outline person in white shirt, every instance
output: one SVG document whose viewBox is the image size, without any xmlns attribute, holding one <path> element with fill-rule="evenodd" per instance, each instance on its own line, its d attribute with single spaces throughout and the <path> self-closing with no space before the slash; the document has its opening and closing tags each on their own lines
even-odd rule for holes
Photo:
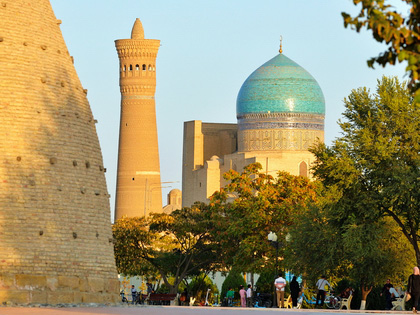
<svg viewBox="0 0 420 315">
<path fill-rule="evenodd" d="M 252 288 L 251 284 L 249 284 L 247 289 L 246 292 L 246 301 L 247 307 L 252 307 Z"/>
<path fill-rule="evenodd" d="M 280 272 L 277 279 L 276 277 L 274 284 L 276 288 L 277 306 L 283 308 L 284 308 L 284 295 L 286 283 L 286 280 L 283 278 L 281 273 Z"/>
<path fill-rule="evenodd" d="M 326 293 L 325 288 L 325 286 L 328 286 L 331 290 L 331 286 L 327 280 L 325 275 L 322 275 L 320 279 L 317 281 L 316 286 L 317 290 L 318 290 L 316 298 L 316 305 L 318 305 L 318 301 L 320 301 L 320 306 L 323 306 Z"/>
<path fill-rule="evenodd" d="M 393 287 L 392 286 L 389 290 L 390 296 L 391 294 L 391 299 L 394 300 L 399 297 L 399 294 L 397 290 Z"/>
</svg>

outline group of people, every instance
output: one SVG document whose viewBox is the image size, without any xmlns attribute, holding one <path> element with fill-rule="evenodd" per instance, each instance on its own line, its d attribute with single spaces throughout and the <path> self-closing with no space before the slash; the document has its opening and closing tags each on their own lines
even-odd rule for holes
<svg viewBox="0 0 420 315">
<path fill-rule="evenodd" d="M 285 279 L 283 278 L 281 273 L 279 273 L 278 278 L 275 279 L 274 284 L 276 288 L 276 294 L 277 306 L 280 308 L 284 308 L 284 296 L 285 288 L 287 283 Z M 323 276 L 316 282 L 317 291 L 316 304 L 317 306 L 319 301 L 321 306 L 324 304 L 325 295 L 326 291 L 325 290 L 325 286 L 331 287 L 325 276 Z M 292 301 L 292 305 L 295 309 L 298 303 L 298 299 L 301 292 L 301 289 L 296 277 L 297 276 L 293 276 L 292 280 L 290 283 L 290 293 Z"/>
<path fill-rule="evenodd" d="M 413 267 L 413 274 L 408 278 L 408 282 L 406 294 L 406 300 L 413 299 L 413 313 L 417 313 L 419 309 L 420 291 L 420 271 L 418 267 Z M 392 301 L 404 295 L 397 291 L 391 283 L 390 279 L 388 279 L 382 289 L 381 296 L 385 297 L 387 311 L 392 309 Z M 316 283 L 317 294 L 316 295 L 316 305 L 323 307 L 326 293 L 331 287 L 330 283 L 326 280 L 326 276 L 324 274 Z M 284 308 L 284 295 L 287 282 L 280 272 L 274 282 L 274 285 L 276 289 L 276 298 L 278 307 Z M 252 307 L 253 292 L 251 284 L 249 284 L 246 290 L 242 284 L 239 288 L 239 292 L 241 307 Z M 290 291 L 293 307 L 297 307 L 298 303 L 298 299 L 301 293 L 301 288 L 295 275 L 293 278 L 290 284 Z M 353 289 L 349 286 L 339 295 L 343 299 L 349 298 L 353 293 Z M 226 295 L 228 305 L 232 305 L 235 292 L 231 287 Z M 137 300 L 138 293 L 133 284 L 131 288 L 132 301 L 133 305 Z M 187 305 L 188 295 L 185 289 L 182 295 L 181 305 Z M 149 294 L 153 292 L 153 288 L 151 284 L 147 282 L 147 293 Z"/>
<path fill-rule="evenodd" d="M 417 266 L 413 268 L 413 274 L 409 276 L 407 285 L 406 298 L 405 296 L 406 301 L 412 299 L 413 306 L 412 310 L 414 314 L 419 310 L 420 290 L 420 271 Z M 387 279 L 382 289 L 381 296 L 385 296 L 386 308 L 388 310 L 392 309 L 392 301 L 394 301 L 398 298 L 403 296 L 403 294 L 399 293 L 394 287 L 391 283 L 390 279 Z"/>
<path fill-rule="evenodd" d="M 239 292 L 241 307 L 252 307 L 252 287 L 250 283 L 247 288 L 247 291 L 242 284 L 239 288 Z M 231 288 L 227 291 L 226 297 L 228 306 L 232 306 L 233 304 L 234 295 L 235 291 Z"/>
<path fill-rule="evenodd" d="M 330 284 L 326 279 L 326 275 L 322 275 L 320 279 L 316 283 L 317 294 L 316 295 L 316 305 L 323 306 L 327 290 L 332 288 Z M 281 272 L 275 280 L 274 284 L 276 288 L 276 293 L 277 303 L 278 307 L 284 308 L 284 295 L 286 284 L 286 280 L 283 278 Z M 298 304 L 298 299 L 301 293 L 301 288 L 297 280 L 296 276 L 293 276 L 292 280 L 290 283 L 290 293 L 292 301 L 292 307 L 296 308 Z M 351 287 L 347 287 L 340 295 L 340 298 L 348 298 L 353 293 L 353 289 Z"/>
<path fill-rule="evenodd" d="M 138 292 L 134 285 L 132 285 L 130 290 L 131 292 L 132 299 L 131 304 L 136 304 L 141 303 L 141 292 Z M 146 285 L 147 291 L 147 295 L 148 295 L 155 292 L 151 283 L 147 282 Z"/>
</svg>

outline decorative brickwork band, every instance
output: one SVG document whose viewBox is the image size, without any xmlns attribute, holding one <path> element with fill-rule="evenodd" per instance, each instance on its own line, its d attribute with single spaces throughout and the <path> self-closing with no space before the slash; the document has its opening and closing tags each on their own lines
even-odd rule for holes
<svg viewBox="0 0 420 315">
<path fill-rule="evenodd" d="M 297 129 L 318 130 L 323 131 L 324 129 L 324 124 L 305 123 L 295 122 L 257 122 L 255 123 L 244 123 L 239 125 L 239 130 L 249 130 L 272 129 Z"/>
<path fill-rule="evenodd" d="M 277 151 L 284 150 L 303 150 L 305 151 L 319 139 L 323 141 L 324 137 L 324 115 L 300 113 L 275 112 L 277 113 L 255 113 L 238 115 L 238 146 L 240 152 L 273 150 Z"/>
<path fill-rule="evenodd" d="M 306 150 L 315 143 L 318 139 L 322 141 L 324 140 L 324 131 L 302 130 L 276 130 L 268 129 L 262 130 L 247 130 L 240 132 L 238 141 L 240 152 L 257 151 L 269 151 L 273 150 L 277 151 L 286 150 Z"/>
</svg>

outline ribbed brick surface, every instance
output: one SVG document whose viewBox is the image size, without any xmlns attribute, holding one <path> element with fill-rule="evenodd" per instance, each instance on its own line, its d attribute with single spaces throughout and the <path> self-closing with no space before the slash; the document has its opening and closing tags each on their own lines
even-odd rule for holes
<svg viewBox="0 0 420 315">
<path fill-rule="evenodd" d="M 56 19 L 48 0 L 1 0 L 0 5 L 0 221 L 0 303 L 8 300 L 23 303 L 64 303 L 98 301 L 115 301 L 118 295 L 118 285 L 113 250 L 109 203 L 101 152 L 93 118 L 86 94 L 79 80 L 59 27 L 60 21 Z"/>
<path fill-rule="evenodd" d="M 162 212 L 162 203 L 159 156 L 155 105 L 156 75 L 156 58 L 160 44 L 160 40 L 145 39 L 142 24 L 138 18 L 134 23 L 131 39 L 116 40 L 115 42 L 120 64 L 121 113 L 119 147 L 115 215 L 116 220 L 124 216 L 130 217 L 147 215 L 151 212 Z"/>
</svg>

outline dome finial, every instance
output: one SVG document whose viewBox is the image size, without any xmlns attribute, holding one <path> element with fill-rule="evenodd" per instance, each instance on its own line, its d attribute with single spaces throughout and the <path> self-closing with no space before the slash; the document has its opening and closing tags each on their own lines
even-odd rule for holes
<svg viewBox="0 0 420 315">
<path fill-rule="evenodd" d="M 131 35 L 131 39 L 141 40 L 144 39 L 144 32 L 142 24 L 139 18 L 136 18 L 135 22 L 133 26 Z"/>
<path fill-rule="evenodd" d="M 280 34 L 280 46 L 279 53 L 282 53 L 283 49 L 282 51 L 282 37 Z"/>
</svg>

